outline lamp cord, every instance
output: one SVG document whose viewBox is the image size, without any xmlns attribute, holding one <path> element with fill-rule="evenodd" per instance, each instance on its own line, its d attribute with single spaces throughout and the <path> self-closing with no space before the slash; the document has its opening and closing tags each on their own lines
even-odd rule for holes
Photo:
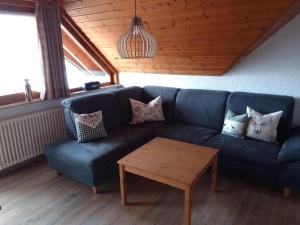
<svg viewBox="0 0 300 225">
<path fill-rule="evenodd" d="M 136 16 L 137 9 L 137 5 L 136 0 L 135 1 L 135 18 L 137 15 Z"/>
<path fill-rule="evenodd" d="M 137 46 L 136 40 L 137 42 L 136 37 L 135 35 L 134 42 L 134 57 L 137 57 L 137 47 L 136 44 Z M 136 0 L 135 1 L 135 24 L 137 24 L 137 17 L 136 13 L 137 9 L 137 4 Z"/>
</svg>

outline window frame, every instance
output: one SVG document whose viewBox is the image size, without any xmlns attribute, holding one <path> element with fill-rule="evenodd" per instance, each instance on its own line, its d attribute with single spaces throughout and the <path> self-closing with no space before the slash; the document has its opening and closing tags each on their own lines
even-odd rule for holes
<svg viewBox="0 0 300 225">
<path fill-rule="evenodd" d="M 60 8 L 61 14 L 61 24 L 66 31 L 69 32 L 82 48 L 101 66 L 103 71 L 107 73 L 110 77 L 110 81 L 111 85 L 119 83 L 117 78 L 118 72 L 115 68 L 98 49 L 89 39 L 82 31 L 72 19 L 65 11 L 62 7 Z"/>
<path fill-rule="evenodd" d="M 14 14 L 19 15 L 29 15 L 27 14 L 33 15 L 35 12 L 34 2 L 26 2 L 14 1 L 16 2 L 6 3 L 0 3 L 0 13 Z M 0 107 L 3 106 L 10 105 L 18 103 L 25 102 L 25 93 L 20 92 L 22 93 L 16 93 L 5 95 L 1 95 L 0 98 Z M 34 91 L 32 91 L 32 97 L 33 101 L 34 101 L 40 98 L 40 92 Z M 25 86 L 24 89 L 25 91 Z"/>
<path fill-rule="evenodd" d="M 113 84 L 111 80 L 112 80 L 111 76 L 106 72 L 105 72 L 103 68 L 98 61 L 94 59 L 91 55 L 75 38 L 63 25 L 61 25 L 62 29 L 62 37 L 64 52 L 65 60 L 69 61 L 72 64 L 80 70 L 84 70 L 92 74 L 93 74 L 93 70 L 100 71 L 104 72 L 109 79 L 110 80 L 103 82 L 99 82 L 101 83 L 101 87 L 104 86 L 112 85 Z M 77 92 L 85 90 L 84 89 L 80 87 L 73 87 L 75 88 L 70 88 L 70 92 L 72 93 Z"/>
<path fill-rule="evenodd" d="M 101 53 L 89 40 L 85 35 L 64 10 L 61 6 L 61 23 L 74 37 L 91 55 L 104 69 L 102 70 L 110 75 L 110 82 L 101 83 L 101 87 L 106 87 L 117 83 L 117 71 L 108 61 Z M 36 1 L 28 1 L 14 0 L 10 2 L 0 3 L 0 13 L 19 14 L 34 14 Z M 14 94 L 4 95 L 0 96 L 0 106 L 8 106 L 14 104 L 21 103 L 25 103 L 25 93 L 12 93 Z M 83 87 L 78 87 L 69 89 L 71 94 L 85 91 Z M 38 100 L 40 97 L 40 92 L 33 91 L 33 100 Z"/>
<path fill-rule="evenodd" d="M 22 102 L 25 102 L 25 93 L 13 93 L 15 94 L 4 95 L 0 96 L 0 107 L 2 106 L 14 104 Z M 40 97 L 40 92 L 32 91 L 32 100 L 34 101 L 39 99 Z"/>
</svg>

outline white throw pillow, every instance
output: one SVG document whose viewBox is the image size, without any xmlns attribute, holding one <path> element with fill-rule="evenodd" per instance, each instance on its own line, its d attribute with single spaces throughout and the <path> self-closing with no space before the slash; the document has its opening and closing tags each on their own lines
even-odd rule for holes
<svg viewBox="0 0 300 225">
<path fill-rule="evenodd" d="M 101 138 L 107 136 L 107 133 L 104 127 L 102 113 L 102 111 L 98 111 L 93 113 L 81 114 L 73 113 L 75 121 L 75 123 L 77 134 L 78 142 L 81 143 L 90 141 Z"/>
<path fill-rule="evenodd" d="M 151 101 L 147 104 L 144 103 L 133 99 L 129 99 L 130 101 L 132 112 L 132 120 L 129 124 L 139 124 L 148 121 L 165 121 L 165 118 L 163 113 L 161 96 L 158 96 L 158 97 Z"/>
<path fill-rule="evenodd" d="M 247 114 L 238 115 L 233 112 L 230 110 L 228 110 L 228 111 L 225 118 L 223 127 L 222 132 L 222 134 L 232 136 L 238 138 L 244 139 L 244 137 L 248 120 L 248 118 Z"/>
<path fill-rule="evenodd" d="M 280 111 L 264 115 L 260 113 L 249 107 L 247 107 L 247 112 L 249 119 L 248 128 L 247 126 L 246 136 L 254 139 L 266 141 L 266 142 L 277 143 L 277 129 L 280 119 L 282 115 L 283 111 Z"/>
</svg>

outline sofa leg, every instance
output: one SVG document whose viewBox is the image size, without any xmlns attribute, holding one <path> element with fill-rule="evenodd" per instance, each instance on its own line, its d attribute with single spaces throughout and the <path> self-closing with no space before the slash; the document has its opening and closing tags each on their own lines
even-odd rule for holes
<svg viewBox="0 0 300 225">
<path fill-rule="evenodd" d="M 283 188 L 283 193 L 284 197 L 289 197 L 290 193 L 291 193 L 291 189 L 287 188 Z"/>
<path fill-rule="evenodd" d="M 64 175 L 62 173 L 57 170 L 56 171 L 57 176 L 59 176 Z"/>
<path fill-rule="evenodd" d="M 93 193 L 96 194 L 100 193 L 100 187 L 98 186 L 93 186 L 92 189 Z"/>
</svg>

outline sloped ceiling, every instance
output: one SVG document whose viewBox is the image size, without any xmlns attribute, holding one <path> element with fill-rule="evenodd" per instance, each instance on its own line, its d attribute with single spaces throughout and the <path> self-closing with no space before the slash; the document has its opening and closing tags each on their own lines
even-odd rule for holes
<svg viewBox="0 0 300 225">
<path fill-rule="evenodd" d="M 128 27 L 134 12 L 134 0 L 64 0 L 63 8 L 96 46 L 120 72 L 140 72 L 182 74 L 209 75 L 221 75 L 225 72 L 240 58 L 246 53 L 253 44 L 263 36 L 264 32 L 282 16 L 295 1 L 291 0 L 137 0 L 138 7 L 137 12 L 143 19 L 146 29 L 154 35 L 158 43 L 158 50 L 155 59 L 131 60 L 120 59 L 116 47 L 117 40 Z"/>
</svg>

